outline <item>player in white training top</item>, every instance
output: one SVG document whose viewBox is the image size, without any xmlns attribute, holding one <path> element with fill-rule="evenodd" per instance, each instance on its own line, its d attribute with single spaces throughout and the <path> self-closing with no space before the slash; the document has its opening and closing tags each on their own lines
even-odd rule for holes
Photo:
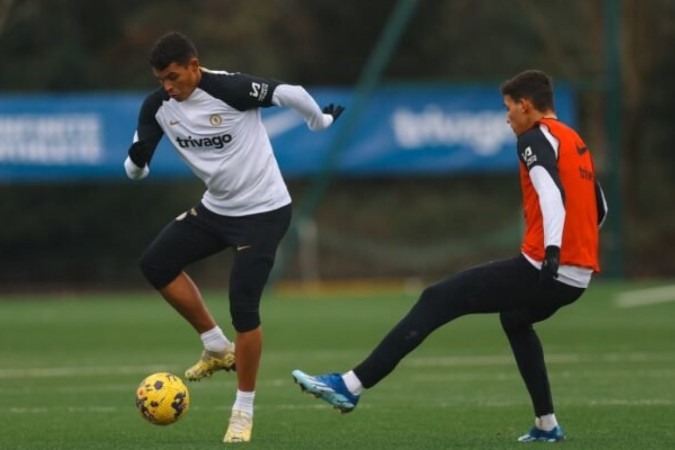
<svg viewBox="0 0 675 450">
<path fill-rule="evenodd" d="M 291 107 L 304 118 L 310 130 L 317 131 L 329 128 L 345 108 L 330 104 L 322 110 L 304 88 L 269 79 L 242 74 L 208 70 L 200 66 L 197 50 L 188 38 L 176 31 L 161 36 L 150 53 L 150 66 L 161 87 L 149 94 L 141 106 L 136 133 L 124 164 L 127 175 L 133 179 L 142 179 L 150 173 L 153 154 L 162 137 L 166 136 L 184 161 L 207 188 L 200 202 L 168 224 L 158 235 L 141 257 L 141 270 L 150 283 L 198 332 L 204 344 L 204 350 L 199 361 L 184 373 L 188 380 L 200 380 L 218 370 L 236 370 L 238 389 L 224 442 L 245 442 L 251 439 L 254 394 L 262 346 L 262 333 L 259 309 L 261 295 L 274 261 L 276 250 L 289 225 L 291 217 L 291 199 L 275 158 L 269 138 L 262 122 L 260 108 L 275 106 Z M 232 323 L 236 333 L 234 342 L 228 340 L 205 304 L 197 287 L 184 271 L 185 266 L 228 248 L 234 249 L 234 261 L 230 276 L 229 298 Z"/>
</svg>

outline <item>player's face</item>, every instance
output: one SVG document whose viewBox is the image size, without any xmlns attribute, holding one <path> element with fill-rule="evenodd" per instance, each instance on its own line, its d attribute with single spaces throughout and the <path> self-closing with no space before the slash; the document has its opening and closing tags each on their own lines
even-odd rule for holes
<svg viewBox="0 0 675 450">
<path fill-rule="evenodd" d="M 526 99 L 522 99 L 517 101 L 512 98 L 508 95 L 503 97 L 505 106 L 507 113 L 507 122 L 517 136 L 518 135 L 522 134 L 534 125 L 534 121 L 531 116 L 531 112 L 533 107 L 530 101 Z"/>
<path fill-rule="evenodd" d="M 188 98 L 192 93 L 200 81 L 201 75 L 199 68 L 199 64 L 196 58 L 193 58 L 188 64 L 184 66 L 174 62 L 161 71 L 153 68 L 153 73 L 162 87 L 170 97 L 180 102 Z"/>
</svg>

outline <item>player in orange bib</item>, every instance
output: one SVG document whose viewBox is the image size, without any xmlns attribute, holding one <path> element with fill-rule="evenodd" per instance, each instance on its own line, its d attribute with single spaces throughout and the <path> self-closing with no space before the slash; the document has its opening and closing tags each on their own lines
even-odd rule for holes
<svg viewBox="0 0 675 450">
<path fill-rule="evenodd" d="M 602 190 L 596 179 L 591 153 L 583 141 L 573 129 L 558 120 L 555 113 L 552 80 L 543 71 L 528 70 L 505 82 L 501 88 L 508 122 L 516 135 L 525 220 L 525 231 L 520 254 L 510 259 L 491 262 L 467 269 L 426 288 L 410 311 L 384 338 L 367 358 L 346 372 L 312 376 L 300 370 L 293 371 L 293 377 L 303 390 L 321 398 L 342 412 L 350 412 L 355 408 L 364 390 L 373 387 L 387 376 L 407 354 L 416 348 L 435 329 L 463 315 L 481 313 L 498 313 L 532 402 L 535 418 L 534 427 L 518 438 L 519 442 L 541 441 L 554 442 L 563 440 L 565 435 L 556 418 L 542 346 L 532 324 L 551 317 L 558 309 L 576 301 L 589 285 L 592 274 L 599 271 L 598 254 L 598 231 L 606 215 L 607 207 Z"/>
</svg>

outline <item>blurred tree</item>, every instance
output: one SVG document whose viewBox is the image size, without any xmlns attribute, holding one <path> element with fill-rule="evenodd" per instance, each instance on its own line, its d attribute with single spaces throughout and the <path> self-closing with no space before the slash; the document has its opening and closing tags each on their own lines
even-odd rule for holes
<svg viewBox="0 0 675 450">
<path fill-rule="evenodd" d="M 6 20 L 10 13 L 12 7 L 14 3 L 14 0 L 0 0 L 0 35 L 4 28 L 4 25 Z"/>
<path fill-rule="evenodd" d="M 146 60 L 150 48 L 160 35 L 170 30 L 182 31 L 194 38 L 206 67 L 257 74 L 304 85 L 351 85 L 356 81 L 397 0 L 369 0 L 366 8 L 361 1 L 295 0 L 166 0 L 161 2 L 144 0 L 0 0 L 0 85 L 5 92 L 32 91 L 144 90 L 156 86 Z M 448 0 L 421 2 L 384 76 L 388 81 L 492 83 L 497 91 L 499 82 L 524 68 L 541 68 L 552 74 L 557 82 L 570 83 L 579 90 L 580 129 L 595 151 L 601 175 L 607 163 L 605 76 L 604 8 L 609 0 L 488 1 Z M 675 161 L 672 99 L 675 95 L 675 54 L 670 50 L 675 42 L 675 3 L 671 0 L 616 0 L 621 7 L 622 53 L 623 190 L 626 201 L 626 235 L 631 274 L 645 274 L 654 269 L 675 274 L 675 260 L 649 266 L 639 263 L 666 248 L 675 249 L 675 214 L 663 210 L 675 197 Z M 19 253 L 32 226 L 5 230 L 1 245 Z M 118 190 L 98 190 L 101 204 L 118 205 Z M 52 188 L 74 203 L 78 203 L 78 188 Z M 23 203 L 7 201 L 4 212 L 9 215 Z M 169 196 L 180 197 L 180 185 Z M 82 212 L 85 221 L 98 217 Z M 5 188 L 7 199 L 13 190 Z M 73 237 L 70 228 L 63 235 Z"/>
</svg>

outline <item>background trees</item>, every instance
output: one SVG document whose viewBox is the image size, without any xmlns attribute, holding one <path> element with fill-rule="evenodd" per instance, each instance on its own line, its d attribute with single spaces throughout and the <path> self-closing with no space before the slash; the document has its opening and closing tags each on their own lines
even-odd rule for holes
<svg viewBox="0 0 675 450">
<path fill-rule="evenodd" d="M 672 275 L 675 271 L 675 213 L 672 207 L 675 196 L 674 108 L 675 52 L 675 1 L 603 0 L 502 1 L 442 0 L 421 2 L 385 74 L 386 81 L 421 83 L 497 83 L 521 69 L 536 67 L 549 71 L 558 82 L 572 84 L 579 92 L 580 129 L 594 150 L 601 174 L 610 172 L 613 152 L 607 139 L 607 10 L 616 7 L 620 14 L 620 120 L 622 141 L 617 166 L 622 202 L 621 211 L 627 275 Z M 249 0 L 245 2 L 216 0 L 168 1 L 126 0 L 1 0 L 0 5 L 0 89 L 5 93 L 36 91 L 141 91 L 155 86 L 145 59 L 149 48 L 159 35 L 171 29 L 182 30 L 196 41 L 205 66 L 247 72 L 307 85 L 354 85 L 396 1 L 390 0 L 349 1 L 305 0 Z M 120 225 L 116 220 L 124 206 L 148 212 L 138 204 L 152 204 L 161 218 L 145 216 L 153 232 L 168 216 L 162 205 L 172 212 L 178 199 L 195 198 L 202 187 L 186 182 L 169 186 L 126 187 L 108 186 L 84 187 L 89 195 L 82 199 L 83 186 L 0 186 L 0 213 L 14 221 L 0 232 L 0 259 L 5 273 L 15 273 L 15 279 L 29 279 L 33 274 L 17 269 L 17 259 L 31 261 L 53 258 L 54 250 L 84 263 L 90 255 L 77 256 L 72 243 L 88 239 L 101 245 Z M 93 279 L 108 279 L 128 263 L 124 258 L 109 259 L 115 248 L 101 248 Z M 426 180 L 428 199 L 447 200 L 437 194 L 462 185 L 460 180 Z M 387 187 L 380 195 L 404 195 L 409 180 L 384 180 Z M 135 245 L 144 245 L 150 231 L 128 232 L 122 234 Z M 85 274 L 64 261 L 61 279 L 77 279 Z M 350 196 L 349 187 L 340 185 L 333 195 L 352 197 L 351 209 L 357 208 L 359 195 Z M 68 200 L 68 220 L 53 221 L 64 199 Z M 291 180 L 291 188 L 301 195 L 307 187 L 307 180 Z M 350 185 L 357 190 L 383 185 L 361 180 Z M 318 218 L 334 216 L 330 202 L 324 202 Z M 92 234 L 72 230 L 73 222 L 100 231 Z M 27 201 L 33 203 L 32 216 L 24 213 Z M 112 217 L 104 219 L 100 210 L 108 210 Z M 479 182 L 494 183 L 497 176 Z"/>
</svg>

